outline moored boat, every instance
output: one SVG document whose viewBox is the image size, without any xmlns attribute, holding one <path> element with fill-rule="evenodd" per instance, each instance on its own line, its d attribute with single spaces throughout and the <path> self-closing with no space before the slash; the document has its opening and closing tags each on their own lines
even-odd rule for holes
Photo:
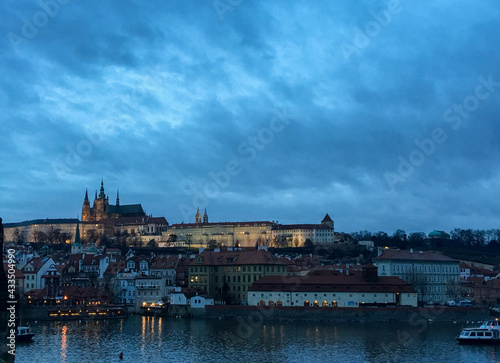
<svg viewBox="0 0 500 363">
<path fill-rule="evenodd" d="M 21 342 L 28 342 L 32 340 L 34 336 L 34 333 L 31 333 L 31 332 L 29 327 L 18 326 L 17 328 L 16 341 Z"/>
</svg>

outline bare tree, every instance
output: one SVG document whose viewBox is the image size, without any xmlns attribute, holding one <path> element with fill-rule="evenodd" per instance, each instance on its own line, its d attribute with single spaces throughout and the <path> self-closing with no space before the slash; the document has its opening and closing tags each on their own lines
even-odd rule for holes
<svg viewBox="0 0 500 363">
<path fill-rule="evenodd" d="M 13 241 L 17 244 L 22 244 L 25 242 L 24 233 L 18 228 L 16 228 L 13 233 Z"/>
<path fill-rule="evenodd" d="M 424 301 L 425 295 L 427 294 L 429 285 L 429 277 L 424 274 L 420 272 L 414 271 L 413 271 L 406 275 L 404 279 L 414 287 L 420 297 L 419 301 Z"/>
<path fill-rule="evenodd" d="M 460 282 L 453 279 L 450 279 L 446 285 L 446 289 L 447 293 L 451 299 L 456 301 L 457 300 L 462 296 L 463 292 L 462 286 Z"/>
</svg>

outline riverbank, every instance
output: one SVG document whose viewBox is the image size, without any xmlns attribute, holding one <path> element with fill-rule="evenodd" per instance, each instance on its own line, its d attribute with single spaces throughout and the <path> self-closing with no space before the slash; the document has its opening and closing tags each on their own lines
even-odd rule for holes
<svg viewBox="0 0 500 363">
<path fill-rule="evenodd" d="M 310 321 L 355 322 L 412 322 L 423 321 L 462 322 L 483 320 L 489 317 L 489 309 L 484 307 L 402 307 L 386 308 L 382 307 L 372 308 L 359 308 L 287 307 L 214 305 L 208 306 L 204 309 L 190 309 L 190 315 L 197 318 L 212 319 L 235 319 L 267 321 L 278 321 L 287 320 Z"/>
</svg>

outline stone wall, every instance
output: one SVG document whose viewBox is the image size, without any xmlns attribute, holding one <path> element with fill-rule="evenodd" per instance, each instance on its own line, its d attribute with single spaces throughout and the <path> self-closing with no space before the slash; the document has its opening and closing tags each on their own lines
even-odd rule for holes
<svg viewBox="0 0 500 363">
<path fill-rule="evenodd" d="M 405 322 L 417 324 L 423 321 L 442 321 L 457 322 L 473 320 L 477 321 L 486 320 L 490 315 L 487 307 L 474 307 L 470 308 L 460 307 L 431 307 L 427 308 L 419 307 L 367 308 L 335 308 L 311 307 L 307 308 L 301 307 L 273 307 L 216 305 L 214 306 L 207 306 L 204 312 L 198 312 L 192 315 L 196 317 L 207 318 L 251 319 L 255 321 L 262 320 L 272 320 L 276 321 L 285 320 L 352 322 Z"/>
</svg>

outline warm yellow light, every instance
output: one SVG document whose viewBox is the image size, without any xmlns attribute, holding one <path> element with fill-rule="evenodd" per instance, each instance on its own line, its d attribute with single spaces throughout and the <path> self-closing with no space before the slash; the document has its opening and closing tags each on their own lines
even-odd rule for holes
<svg viewBox="0 0 500 363">
<path fill-rule="evenodd" d="M 67 300 L 68 299 L 67 296 L 64 296 L 64 300 Z"/>
</svg>

